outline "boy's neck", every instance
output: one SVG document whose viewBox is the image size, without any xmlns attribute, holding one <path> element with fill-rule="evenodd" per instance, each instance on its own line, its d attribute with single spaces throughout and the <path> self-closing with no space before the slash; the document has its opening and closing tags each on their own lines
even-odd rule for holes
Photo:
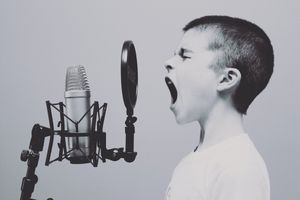
<svg viewBox="0 0 300 200">
<path fill-rule="evenodd" d="M 215 106 L 215 108 L 210 112 L 209 117 L 202 121 L 198 120 L 201 127 L 201 133 L 200 140 L 199 149 L 203 149 L 208 147 L 219 143 L 231 137 L 241 134 L 245 133 L 243 126 L 243 118 L 242 114 L 237 111 L 233 107 L 229 106 L 225 106 L 226 105 L 222 104 Z"/>
</svg>

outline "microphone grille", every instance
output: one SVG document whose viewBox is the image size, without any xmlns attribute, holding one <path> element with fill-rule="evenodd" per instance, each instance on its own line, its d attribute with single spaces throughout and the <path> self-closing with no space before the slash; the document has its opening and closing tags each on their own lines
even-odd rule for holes
<svg viewBox="0 0 300 200">
<path fill-rule="evenodd" d="M 76 66 L 72 66 L 67 68 L 66 79 L 66 86 L 65 91 L 76 90 L 85 90 L 89 91 L 90 89 L 89 84 L 87 78 L 86 72 L 84 67 L 80 65 Z"/>
</svg>

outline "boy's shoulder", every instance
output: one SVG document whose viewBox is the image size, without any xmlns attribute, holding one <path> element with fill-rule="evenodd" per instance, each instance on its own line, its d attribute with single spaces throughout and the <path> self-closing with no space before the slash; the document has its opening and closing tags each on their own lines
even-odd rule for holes
<svg viewBox="0 0 300 200">
<path fill-rule="evenodd" d="M 264 165 L 264 161 L 261 155 L 256 148 L 254 144 L 248 135 L 249 134 L 239 134 L 241 135 L 234 136 L 219 143 L 207 149 L 202 152 L 199 152 L 199 154 L 203 153 L 205 158 L 202 158 L 209 164 L 218 166 L 222 168 L 222 169 L 226 169 L 231 170 L 229 169 L 240 170 L 250 168 L 256 166 L 265 167 L 259 165 Z"/>
<path fill-rule="evenodd" d="M 196 176 L 199 174 L 199 176 L 203 176 L 202 172 L 206 172 L 205 177 L 216 177 L 222 174 L 227 174 L 230 176 L 239 176 L 243 174 L 254 174 L 252 173 L 266 174 L 267 172 L 266 166 L 264 160 L 247 134 L 240 134 L 240 135 L 232 137 L 212 146 L 205 149 L 200 149 L 195 152 L 192 152 L 182 159 L 182 160 L 176 168 L 177 171 L 181 171 L 183 173 L 190 173 L 186 171 L 189 171 Z"/>
<path fill-rule="evenodd" d="M 213 146 L 190 153 L 181 161 L 174 171 L 170 187 L 183 194 L 189 193 L 197 195 L 201 194 L 204 196 L 211 194 L 223 194 L 229 191 L 236 191 L 245 192 L 246 195 L 251 192 L 246 188 L 251 188 L 262 192 L 254 192 L 255 194 L 260 193 L 268 193 L 269 189 L 268 174 L 264 161 L 251 140 L 247 134 L 243 134 L 228 139 Z M 223 199 L 229 199 L 224 197 Z"/>
<path fill-rule="evenodd" d="M 217 194 L 220 196 L 226 195 L 222 199 L 227 199 L 226 194 L 234 192 L 237 197 L 242 197 L 244 193 L 248 195 L 247 199 L 259 199 L 264 196 L 263 200 L 268 198 L 270 187 L 268 170 L 265 163 L 261 155 L 256 148 L 249 136 L 245 134 L 241 136 L 236 138 L 232 138 L 232 141 L 228 141 L 228 143 L 221 144 L 217 150 L 211 155 L 211 159 L 208 159 L 206 170 L 207 174 L 206 183 L 209 187 L 212 194 Z"/>
</svg>

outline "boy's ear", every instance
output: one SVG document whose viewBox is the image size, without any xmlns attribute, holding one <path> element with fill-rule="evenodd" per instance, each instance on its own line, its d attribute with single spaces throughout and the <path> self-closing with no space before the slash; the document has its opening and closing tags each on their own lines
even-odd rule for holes
<svg viewBox="0 0 300 200">
<path fill-rule="evenodd" d="M 220 92 L 228 92 L 233 90 L 239 85 L 241 78 L 241 74 L 239 70 L 235 68 L 225 68 L 221 73 L 219 81 L 217 88 L 217 91 Z"/>
</svg>

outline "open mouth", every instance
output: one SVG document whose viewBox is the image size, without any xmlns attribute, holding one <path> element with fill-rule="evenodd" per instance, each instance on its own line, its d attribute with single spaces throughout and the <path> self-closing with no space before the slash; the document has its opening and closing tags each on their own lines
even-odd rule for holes
<svg viewBox="0 0 300 200">
<path fill-rule="evenodd" d="M 176 88 L 174 84 L 169 77 L 166 77 L 165 80 L 166 83 L 170 92 L 172 100 L 172 104 L 174 104 L 176 102 L 177 98 L 177 92 Z"/>
</svg>

